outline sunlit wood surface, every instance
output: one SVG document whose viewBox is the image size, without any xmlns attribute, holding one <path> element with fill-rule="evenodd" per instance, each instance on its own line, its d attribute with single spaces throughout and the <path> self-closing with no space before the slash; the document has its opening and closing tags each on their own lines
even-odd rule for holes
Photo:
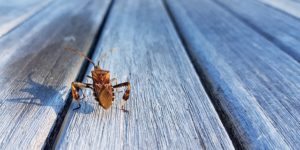
<svg viewBox="0 0 300 150">
<path fill-rule="evenodd" d="M 95 38 L 99 27 L 102 21 L 110 2 L 109 0 L 97 1 L 84 1 L 79 0 L 59 1 L 54 2 L 51 6 L 40 12 L 4 36 L 0 38 L 0 80 L 1 84 L 0 99 L 0 123 L 0 149 L 39 149 L 43 147 L 55 124 L 56 120 L 60 118 L 60 114 L 63 110 L 69 90 L 69 84 L 76 79 L 82 65 L 83 60 L 78 58 L 64 50 L 64 47 L 68 45 L 82 50 L 87 54 Z"/>
<path fill-rule="evenodd" d="M 36 14 L 50 6 L 51 2 L 53 2 L 53 0 L 45 0 L 41 1 L 37 0 L 12 0 L 8 1 L 4 0 L 0 0 L 0 37 L 1 37 L 21 24 L 25 22 Z"/>
<path fill-rule="evenodd" d="M 300 149 L 300 18 L 300 0 L 188 0 L 184 1 L 162 0 L 51 0 L 41 1 L 35 0 L 9 1 L 0 0 L 0 86 L 0 149 L 168 149 Z M 71 81 L 92 82 L 87 76 L 94 67 L 79 56 L 63 49 L 66 47 L 71 47 L 79 50 L 96 62 L 99 61 L 102 68 L 111 72 L 111 78 L 117 78 L 117 83 L 131 81 L 131 95 L 125 106 L 128 112 L 123 112 L 120 108 L 124 88 L 117 89 L 115 102 L 110 109 L 105 110 L 94 100 L 91 89 L 83 90 L 87 97 L 83 99 L 79 110 L 73 110 L 78 104 L 72 100 L 70 93 Z"/>
</svg>

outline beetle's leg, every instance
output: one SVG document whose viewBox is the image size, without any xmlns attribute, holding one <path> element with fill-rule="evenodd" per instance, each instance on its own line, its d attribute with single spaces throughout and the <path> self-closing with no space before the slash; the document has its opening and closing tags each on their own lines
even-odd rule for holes
<svg viewBox="0 0 300 150">
<path fill-rule="evenodd" d="M 86 88 L 90 88 L 93 89 L 92 85 L 93 87 L 93 84 L 89 83 L 82 83 L 86 85 Z"/>
<path fill-rule="evenodd" d="M 89 78 L 92 79 L 92 76 L 88 75 L 85 76 Z"/>
<path fill-rule="evenodd" d="M 92 84 L 88 83 L 82 83 L 86 85 L 86 89 L 87 88 L 93 89 Z M 82 90 L 84 89 L 81 89 L 82 93 L 82 95 L 83 97 L 79 99 L 85 99 L 87 97 L 84 91 Z"/>
<path fill-rule="evenodd" d="M 124 105 L 122 105 L 121 110 L 126 113 L 129 113 L 129 111 L 125 109 Z"/>
<path fill-rule="evenodd" d="M 86 98 L 86 96 L 84 92 L 82 92 L 82 98 L 81 97 L 78 101 L 77 99 L 78 105 L 79 106 L 75 108 L 72 110 L 76 110 L 81 108 L 81 105 L 80 101 Z M 82 89 L 80 90 L 82 91 Z"/>
<path fill-rule="evenodd" d="M 111 84 L 117 85 L 118 83 L 117 78 L 113 78 L 110 80 Z M 119 92 L 116 88 L 116 92 L 119 93 Z M 114 82 L 116 83 L 111 83 Z"/>
<path fill-rule="evenodd" d="M 124 105 L 124 103 L 128 100 L 130 93 L 130 88 L 131 90 L 130 86 L 130 82 L 123 82 L 125 83 L 121 83 L 113 86 L 113 88 L 118 88 L 126 86 L 127 88 L 124 93 L 123 98 L 124 101 L 122 101 L 121 106 L 121 110 L 125 111 L 124 112 L 128 112 L 129 111 L 125 110 Z"/>
<path fill-rule="evenodd" d="M 81 99 L 84 99 L 82 98 L 80 98 L 79 94 L 79 90 L 82 90 L 84 88 L 92 88 L 91 85 L 92 84 L 84 83 L 76 82 L 72 82 L 71 88 L 72 92 L 72 98 L 76 100 L 78 102 L 79 106 L 76 108 L 72 110 L 76 110 L 80 108 L 81 107 L 80 102 Z M 84 96 L 85 98 L 85 95 Z"/>
<path fill-rule="evenodd" d="M 78 103 L 78 107 L 74 108 L 73 111 L 77 110 L 81 108 L 81 105 L 79 101 L 77 101 Z"/>
<path fill-rule="evenodd" d="M 131 90 L 130 86 L 130 82 L 123 82 L 125 83 L 121 83 L 113 86 L 113 88 L 118 88 L 126 86 L 127 88 L 125 91 L 124 96 L 123 94 L 123 98 L 126 102 L 128 100 L 130 93 L 130 88 Z"/>
</svg>

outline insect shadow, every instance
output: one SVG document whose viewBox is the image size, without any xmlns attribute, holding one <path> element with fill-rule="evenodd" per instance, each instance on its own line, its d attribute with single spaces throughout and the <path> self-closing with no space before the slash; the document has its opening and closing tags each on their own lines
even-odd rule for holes
<svg viewBox="0 0 300 150">
<path fill-rule="evenodd" d="M 23 82 L 27 84 L 24 88 L 20 89 L 19 92 L 24 92 L 29 94 L 32 96 L 27 97 L 6 99 L 7 102 L 20 103 L 33 105 L 44 106 L 49 106 L 53 108 L 57 114 L 61 111 L 63 105 L 65 105 L 65 101 L 63 99 L 63 93 L 65 92 L 69 92 L 65 89 L 68 87 L 64 86 L 59 86 L 45 85 L 38 82 L 34 81 L 32 76 L 33 72 L 28 75 L 26 80 L 24 81 L 15 81 L 18 82 Z M 83 108 L 75 112 L 86 114 L 89 114 L 93 112 L 94 108 L 88 103 L 86 101 L 83 105 Z"/>
</svg>

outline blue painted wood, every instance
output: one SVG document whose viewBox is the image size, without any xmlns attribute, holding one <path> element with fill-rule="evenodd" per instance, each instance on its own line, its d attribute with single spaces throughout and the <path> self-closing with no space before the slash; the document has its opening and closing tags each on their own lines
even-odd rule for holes
<svg viewBox="0 0 300 150">
<path fill-rule="evenodd" d="M 195 0 L 177 1 L 167 0 L 167 4 L 183 39 L 197 69 L 206 82 L 208 90 L 229 131 L 237 145 L 244 148 L 255 149 L 296 149 L 300 147 L 300 74 L 300 67 L 299 63 L 259 33 L 240 20 L 223 8 L 209 0 Z M 244 15 L 248 12 L 247 17 L 254 20 L 255 13 L 258 21 L 264 22 L 256 25 L 266 25 L 261 30 L 267 31 L 274 37 L 291 38 L 292 35 L 295 39 L 283 41 L 283 44 L 295 44 L 291 47 L 298 49 L 297 33 L 300 26 L 295 26 L 299 23 L 291 17 L 269 9 L 264 10 L 262 6 L 253 4 L 249 2 L 244 4 L 242 1 L 240 3 L 236 3 L 240 13 Z M 284 34 L 284 31 L 291 35 Z M 268 19 L 265 14 L 269 14 Z M 274 18 L 279 19 L 275 22 Z M 288 24 L 290 28 L 286 28 Z"/>
<path fill-rule="evenodd" d="M 110 0 L 100 0 L 96 1 L 90 0 L 85 1 L 79 0 L 58 0 L 41 12 L 33 17 L 11 32 L 0 38 L 0 113 L 0 149 L 41 149 L 54 127 L 56 120 L 60 118 L 66 103 L 68 92 L 71 82 L 75 80 L 83 63 L 83 60 L 64 50 L 64 46 L 71 46 L 81 49 L 83 53 L 88 53 L 110 2 Z"/>
<path fill-rule="evenodd" d="M 77 111 L 70 110 L 58 143 L 56 149 L 173 149 L 233 149 L 233 146 L 213 106 L 205 92 L 199 79 L 188 57 L 164 8 L 163 3 L 159 0 L 152 1 L 146 0 L 116 0 L 113 6 L 96 51 L 94 55 L 94 60 L 99 60 L 103 69 L 111 71 L 111 76 L 117 78 L 119 83 L 127 80 L 131 82 L 132 90 L 131 95 L 126 105 L 129 113 L 125 113 L 120 110 L 120 104 L 122 93 L 116 93 L 116 99 L 111 109 L 105 110 L 95 101 L 90 90 L 86 90 L 88 97 L 82 104 L 82 108 Z M 76 102 L 73 108 L 77 106 Z"/>
<path fill-rule="evenodd" d="M 21 0 L 23 1 L 17 0 L 12 0 L 8 1 L 4 0 L 0 0 L 0 38 L 15 28 L 23 22 L 30 18 L 50 5 L 53 1 L 54 0 L 41 0 L 43 1 L 37 0 Z"/>
<path fill-rule="evenodd" d="M 287 13 L 300 19 L 300 1 L 298 0 L 258 0 L 260 1 L 264 3 L 265 3 L 265 4 L 278 9 L 279 10 Z"/>
<path fill-rule="evenodd" d="M 242 21 L 261 34 L 295 59 L 300 63 L 300 19 L 292 16 L 277 9 L 271 7 L 258 1 L 248 0 L 243 1 L 237 0 L 215 0 L 219 4 L 236 16 L 242 20 Z"/>
</svg>

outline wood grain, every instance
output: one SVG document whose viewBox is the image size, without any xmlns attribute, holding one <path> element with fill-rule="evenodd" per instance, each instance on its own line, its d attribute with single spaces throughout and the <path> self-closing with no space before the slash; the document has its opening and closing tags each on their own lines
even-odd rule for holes
<svg viewBox="0 0 300 150">
<path fill-rule="evenodd" d="M 70 110 L 65 124 L 65 128 L 61 133 L 60 139 L 56 146 L 57 149 L 233 149 L 233 146 L 213 106 L 205 92 L 197 75 L 183 47 L 180 42 L 161 1 L 133 0 L 124 1 L 118 0 L 114 4 L 105 27 L 95 55 L 94 60 L 99 60 L 102 67 L 111 71 L 112 77 L 116 77 L 119 82 L 130 81 L 132 86 L 131 96 L 125 108 L 130 112 L 126 113 L 120 110 L 120 101 L 123 93 L 116 94 L 117 97 L 113 107 L 106 111 L 95 101 L 91 94 L 91 90 L 86 91 L 89 96 L 86 100 L 82 102 L 82 108 L 78 111 Z M 78 105 L 75 103 L 73 109 Z"/>
<path fill-rule="evenodd" d="M 83 60 L 62 49 L 68 45 L 83 50 L 84 54 L 88 52 L 97 33 L 99 26 L 108 7 L 110 2 L 109 0 L 90 1 L 72 0 L 66 0 L 64 1 L 57 1 L 52 5 L 23 24 L 19 27 L 0 39 L 0 79 L 1 84 L 0 97 L 0 136 L 0 149 L 41 149 L 54 124 L 66 102 L 65 100 L 68 93 L 70 83 L 75 80 L 82 64 Z"/>
<path fill-rule="evenodd" d="M 196 1 L 197 0 L 177 1 L 168 0 L 167 4 L 185 43 L 195 63 L 196 68 L 206 81 L 208 90 L 222 117 L 235 142 L 243 148 L 252 149 L 296 149 L 300 147 L 300 105 L 299 101 L 300 97 L 300 64 L 282 51 L 276 46 L 247 25 L 235 17 L 225 9 L 208 0 Z M 260 11 L 259 7 L 252 7 L 258 10 Z M 251 8 L 251 4 L 247 5 Z"/>
<path fill-rule="evenodd" d="M 248 0 L 243 1 L 235 0 L 216 0 L 222 7 L 229 11 L 257 32 L 258 32 L 267 38 L 268 40 L 273 42 L 273 43 L 299 62 L 300 62 L 300 48 L 299 50 L 300 44 L 300 20 L 298 19 L 271 7 L 269 7 L 258 1 Z"/>
<path fill-rule="evenodd" d="M 259 0 L 262 2 L 268 5 L 270 5 L 270 6 L 281 10 L 296 17 L 300 19 L 300 5 L 299 1 L 289 0 Z"/>
<path fill-rule="evenodd" d="M 45 7 L 49 6 L 52 1 L 53 3 L 53 0 L 41 0 L 43 1 L 37 0 L 21 0 L 23 1 L 17 0 L 9 0 L 11 1 L 4 0 L 0 0 L 0 38 L 10 31 L 29 18 L 36 14 L 40 11 L 44 9 L 45 9 Z"/>
</svg>

